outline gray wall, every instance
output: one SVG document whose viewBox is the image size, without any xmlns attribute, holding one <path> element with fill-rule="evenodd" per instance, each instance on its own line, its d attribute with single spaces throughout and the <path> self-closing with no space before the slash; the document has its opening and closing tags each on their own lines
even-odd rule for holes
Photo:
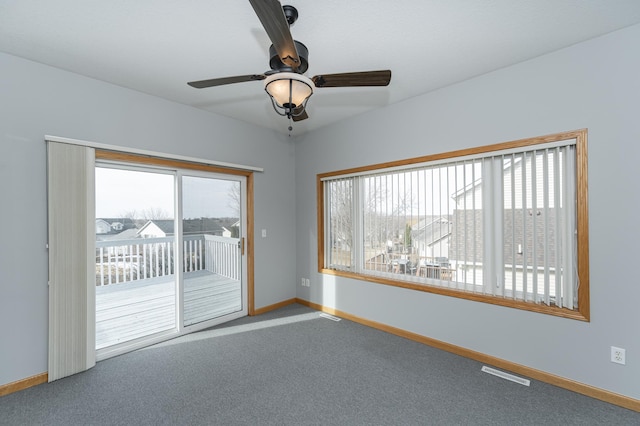
<svg viewBox="0 0 640 426">
<path fill-rule="evenodd" d="M 296 284 L 298 297 L 352 314 L 634 398 L 640 399 L 640 308 L 640 284 L 634 275 L 638 261 L 640 194 L 636 186 L 640 179 L 640 124 L 638 102 L 640 98 L 640 26 L 635 26 L 390 106 L 312 133 L 298 139 L 296 149 L 296 185 L 298 270 Z M 582 128 L 589 129 L 589 203 L 591 318 L 589 323 L 355 280 L 319 275 L 316 268 L 317 244 L 315 200 L 315 175 L 320 173 Z M 609 362 L 611 345 L 626 348 L 627 366 Z M 311 277 L 311 288 L 299 286 L 300 277 Z"/>
<path fill-rule="evenodd" d="M 263 167 L 265 172 L 255 174 L 255 229 L 268 228 L 268 238 L 257 237 L 255 243 L 255 307 L 259 308 L 295 297 L 295 271 L 290 262 L 295 256 L 295 236 L 292 228 L 295 221 L 294 187 L 294 146 L 289 138 L 229 119 L 4 54 L 0 55 L 0 227 L 0 325 L 0 385 L 47 371 L 48 307 L 46 233 L 46 165 L 45 134 L 168 153 Z"/>
</svg>

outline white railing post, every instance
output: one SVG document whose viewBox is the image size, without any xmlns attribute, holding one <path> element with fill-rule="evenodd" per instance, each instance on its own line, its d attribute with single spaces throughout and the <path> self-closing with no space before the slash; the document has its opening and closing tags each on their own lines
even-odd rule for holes
<svg viewBox="0 0 640 426">
<path fill-rule="evenodd" d="M 238 244 L 239 238 L 230 238 L 208 235 L 204 235 L 206 260 L 204 267 L 207 271 L 233 279 L 240 279 L 240 261 Z"/>
<path fill-rule="evenodd" d="M 173 241 L 174 237 L 153 238 L 107 241 L 96 241 L 97 250 L 96 267 L 96 285 L 101 286 L 145 279 L 174 274 L 176 265 L 171 262 L 175 255 Z M 183 271 L 190 272 L 203 270 L 233 279 L 240 279 L 240 251 L 238 247 L 239 239 L 207 235 L 185 236 L 182 246 L 183 254 Z"/>
</svg>

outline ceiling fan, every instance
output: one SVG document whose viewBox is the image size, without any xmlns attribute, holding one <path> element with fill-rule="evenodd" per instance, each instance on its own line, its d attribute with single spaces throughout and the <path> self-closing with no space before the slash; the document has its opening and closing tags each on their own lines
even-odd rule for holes
<svg viewBox="0 0 640 426">
<path fill-rule="evenodd" d="M 249 0 L 253 8 L 272 43 L 269 49 L 270 60 L 269 65 L 271 69 L 261 74 L 252 74 L 219 78 L 188 82 L 188 85 L 199 89 L 223 85 L 260 80 L 264 80 L 264 86 L 271 99 L 275 111 L 279 114 L 295 121 L 307 120 L 306 103 L 313 92 L 313 88 L 342 87 L 388 86 L 391 78 L 391 70 L 385 70 L 316 75 L 310 79 L 304 75 L 308 68 L 308 50 L 304 44 L 291 38 L 290 27 L 298 18 L 298 12 L 295 7 L 288 5 L 282 6 L 278 0 Z"/>
</svg>

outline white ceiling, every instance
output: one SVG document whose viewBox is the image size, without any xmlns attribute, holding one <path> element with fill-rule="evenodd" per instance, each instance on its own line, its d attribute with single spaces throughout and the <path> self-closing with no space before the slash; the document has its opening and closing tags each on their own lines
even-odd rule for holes
<svg viewBox="0 0 640 426">
<path fill-rule="evenodd" d="M 318 88 L 306 106 L 310 119 L 294 124 L 293 134 L 298 134 L 513 64 L 640 22 L 640 0 L 628 0 L 283 0 L 299 9 L 299 20 L 291 27 L 292 37 L 308 46 L 310 67 L 306 75 L 385 69 L 393 70 L 389 87 L 361 88 Z M 204 89 L 192 89 L 185 82 L 212 78 L 259 73 L 268 70 L 268 49 L 270 42 L 248 0 L 0 0 L 0 51 L 216 113 L 287 133 L 288 121 L 274 112 L 260 80 Z"/>
</svg>

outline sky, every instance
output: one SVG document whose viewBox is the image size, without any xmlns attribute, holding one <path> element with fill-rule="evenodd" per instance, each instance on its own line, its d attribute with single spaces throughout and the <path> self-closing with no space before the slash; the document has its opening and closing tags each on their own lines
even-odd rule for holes
<svg viewBox="0 0 640 426">
<path fill-rule="evenodd" d="M 96 167 L 96 218 L 116 218 L 125 216 L 129 212 L 136 211 L 140 217 L 143 212 L 151 210 L 164 212 L 169 220 L 174 217 L 174 174 L 167 174 L 108 168 L 104 167 Z M 236 210 L 230 206 L 234 204 L 229 195 L 231 185 L 239 185 L 240 182 L 192 176 L 183 176 L 183 215 L 185 219 L 205 217 L 237 217 Z"/>
</svg>

